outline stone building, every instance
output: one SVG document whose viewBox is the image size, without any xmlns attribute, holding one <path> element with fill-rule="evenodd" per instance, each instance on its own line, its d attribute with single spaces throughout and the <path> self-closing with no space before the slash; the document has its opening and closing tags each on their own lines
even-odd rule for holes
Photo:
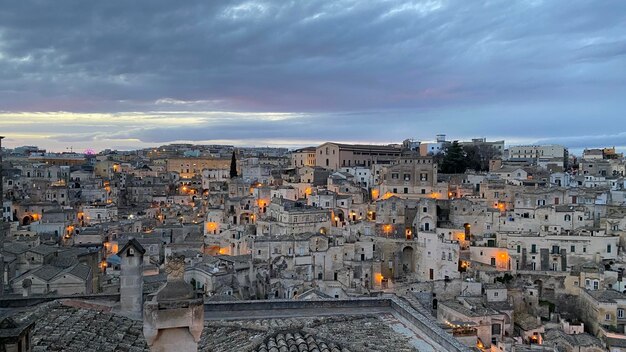
<svg viewBox="0 0 626 352">
<path fill-rule="evenodd" d="M 357 145 L 328 142 L 316 147 L 316 166 L 338 171 L 341 167 L 362 166 L 370 167 L 371 165 L 381 161 L 390 161 L 401 155 L 401 149 L 392 146 L 374 145 Z"/>
<path fill-rule="evenodd" d="M 314 167 L 316 164 L 316 147 L 307 147 L 305 148 L 297 149 L 291 152 L 291 166 L 294 167 L 305 167 L 303 166 Z"/>
<path fill-rule="evenodd" d="M 432 157 L 422 157 L 410 155 L 406 155 L 400 157 L 390 165 L 382 169 L 382 182 L 380 186 L 380 194 L 384 195 L 388 193 L 399 195 L 421 195 L 425 197 L 443 198 L 447 198 L 447 191 L 443 194 L 436 193 L 437 175 L 437 166 Z"/>
</svg>

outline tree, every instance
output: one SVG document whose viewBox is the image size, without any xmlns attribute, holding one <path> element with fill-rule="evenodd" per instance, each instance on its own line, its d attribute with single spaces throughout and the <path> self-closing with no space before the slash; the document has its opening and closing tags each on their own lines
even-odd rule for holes
<svg viewBox="0 0 626 352">
<path fill-rule="evenodd" d="M 443 158 L 441 165 L 441 172 L 447 174 L 460 173 L 464 173 L 467 167 L 466 155 L 463 149 L 459 144 L 458 141 L 454 141 L 447 149 Z"/>
<path fill-rule="evenodd" d="M 236 156 L 235 151 L 233 151 L 231 160 L 230 171 L 230 179 L 238 177 L 237 166 L 236 160 Z"/>
<path fill-rule="evenodd" d="M 477 144 L 473 145 L 467 145 L 463 147 L 466 156 L 467 168 L 472 169 L 476 171 L 489 171 L 489 163 L 493 158 L 497 157 L 501 154 L 497 149 L 490 145 L 482 144 Z"/>
</svg>

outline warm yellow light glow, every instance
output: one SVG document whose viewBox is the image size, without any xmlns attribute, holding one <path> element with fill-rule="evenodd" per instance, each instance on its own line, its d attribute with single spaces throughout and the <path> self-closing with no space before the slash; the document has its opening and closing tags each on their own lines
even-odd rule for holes
<svg viewBox="0 0 626 352">
<path fill-rule="evenodd" d="M 377 199 L 379 196 L 379 190 L 376 189 L 372 189 L 371 192 L 372 199 Z"/>
<path fill-rule="evenodd" d="M 382 198 L 383 200 L 391 198 L 393 195 L 394 197 L 394 194 L 390 192 L 386 192 L 383 196 Z"/>
<path fill-rule="evenodd" d="M 375 283 L 377 284 L 381 284 L 384 278 L 382 274 L 380 273 L 375 273 L 374 275 Z"/>
<path fill-rule="evenodd" d="M 307 195 L 308 196 L 312 194 L 312 189 L 309 187 L 307 187 L 304 192 L 306 196 Z"/>
<path fill-rule="evenodd" d="M 437 192 L 432 192 L 430 195 L 431 198 L 435 199 L 439 199 L 441 198 L 441 194 Z"/>
<path fill-rule="evenodd" d="M 218 225 L 216 222 L 207 222 L 206 225 L 206 230 L 209 231 L 213 231 L 217 229 Z"/>
</svg>

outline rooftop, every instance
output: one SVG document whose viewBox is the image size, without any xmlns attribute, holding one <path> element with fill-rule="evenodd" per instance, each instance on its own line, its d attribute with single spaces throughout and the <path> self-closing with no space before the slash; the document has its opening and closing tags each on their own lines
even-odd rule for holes
<svg viewBox="0 0 626 352">
<path fill-rule="evenodd" d="M 207 321 L 199 343 L 199 351 L 274 351 L 282 351 L 281 347 L 287 347 L 286 351 L 311 351 L 375 351 L 396 351 L 401 352 L 434 350 L 433 348 L 407 328 L 391 314 L 379 314 L 375 315 L 359 315 L 329 316 L 306 318 L 264 318 L 244 320 L 229 320 Z M 15 316 L 18 321 L 32 319 L 36 321 L 33 333 L 33 351 L 127 351 L 136 352 L 149 351 L 144 337 L 141 322 L 107 312 L 66 306 L 58 302 L 50 302 L 20 313 Z"/>
</svg>

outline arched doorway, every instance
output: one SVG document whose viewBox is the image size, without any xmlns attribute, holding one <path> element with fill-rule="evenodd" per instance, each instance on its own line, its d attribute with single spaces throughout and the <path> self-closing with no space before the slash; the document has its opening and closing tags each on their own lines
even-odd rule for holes
<svg viewBox="0 0 626 352">
<path fill-rule="evenodd" d="M 335 215 L 339 223 L 343 223 L 346 219 L 345 220 L 345 215 L 343 211 L 340 209 L 339 209 L 335 211 Z"/>
<path fill-rule="evenodd" d="M 402 251 L 402 257 L 401 261 L 403 270 L 405 273 L 414 272 L 415 269 L 414 250 L 411 246 L 406 246 Z"/>
<path fill-rule="evenodd" d="M 33 217 L 29 215 L 28 215 L 24 217 L 22 221 L 22 225 L 28 225 L 33 221 Z"/>
</svg>

